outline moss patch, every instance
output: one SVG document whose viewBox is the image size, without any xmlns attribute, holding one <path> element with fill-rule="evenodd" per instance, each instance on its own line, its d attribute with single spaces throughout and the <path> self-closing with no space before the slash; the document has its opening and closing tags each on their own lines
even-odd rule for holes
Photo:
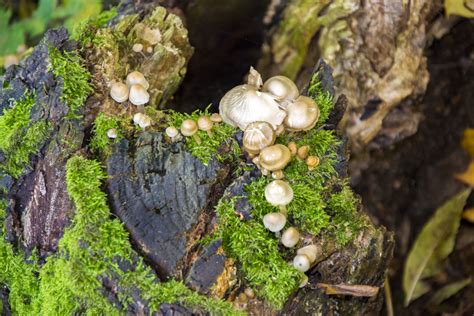
<svg viewBox="0 0 474 316">
<path fill-rule="evenodd" d="M 110 155 L 111 151 L 111 144 L 118 142 L 119 140 L 123 138 L 122 126 L 125 125 L 125 120 L 115 117 L 108 116 L 103 113 L 99 113 L 94 122 L 93 131 L 93 136 L 90 142 L 90 146 L 94 153 L 99 154 L 103 154 L 106 156 Z M 107 135 L 107 131 L 114 128 L 117 132 L 117 138 L 111 140 Z"/>
<path fill-rule="evenodd" d="M 111 19 L 115 17 L 117 13 L 116 7 L 103 11 L 99 14 L 86 20 L 79 23 L 77 27 L 74 29 L 71 37 L 81 43 L 83 47 L 92 43 L 94 39 L 96 31 L 100 28 L 106 26 L 107 22 Z"/>
<path fill-rule="evenodd" d="M 43 121 L 32 123 L 30 121 L 30 112 L 35 102 L 34 96 L 30 94 L 26 94 L 22 100 L 16 101 L 10 109 L 4 111 L 0 118 L 0 150 L 2 150 L 5 156 L 5 160 L 1 165 L 0 169 L 17 179 L 29 164 L 30 156 L 38 152 L 46 137 L 49 133 L 49 124 Z"/>
<path fill-rule="evenodd" d="M 230 157 L 238 157 L 242 154 L 240 148 L 236 142 L 231 137 L 239 130 L 224 123 L 214 124 L 212 131 L 214 137 L 210 137 L 205 131 L 198 130 L 197 134 L 201 140 L 201 144 L 199 145 L 193 137 L 186 137 L 186 144 L 189 151 L 202 162 L 207 165 L 212 158 L 215 157 L 221 162 Z M 200 116 L 207 115 L 210 115 L 207 108 L 203 111 L 197 110 L 190 114 L 171 111 L 167 111 L 168 117 L 167 115 L 168 124 L 179 129 L 183 121 L 187 119 L 197 120 Z M 230 151 L 230 155 L 228 150 L 224 153 L 219 150 L 226 146 Z"/>
<path fill-rule="evenodd" d="M 50 69 L 56 77 L 62 78 L 63 88 L 61 100 L 68 106 L 69 110 L 67 117 L 69 119 L 77 119 L 82 117 L 82 108 L 88 96 L 93 90 L 89 82 L 90 78 L 90 74 L 86 68 L 82 64 L 82 60 L 76 52 L 60 51 L 56 48 L 50 46 L 49 50 L 50 62 Z"/>
</svg>

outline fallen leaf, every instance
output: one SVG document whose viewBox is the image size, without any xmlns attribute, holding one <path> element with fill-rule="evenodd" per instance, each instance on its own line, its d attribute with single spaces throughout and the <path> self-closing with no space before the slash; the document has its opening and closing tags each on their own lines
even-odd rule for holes
<svg viewBox="0 0 474 316">
<path fill-rule="evenodd" d="M 427 304 L 427 305 L 431 306 L 435 306 L 440 304 L 444 301 L 457 293 L 465 287 L 471 283 L 471 278 L 467 278 L 460 281 L 454 282 L 447 285 L 443 287 L 434 293 Z"/>
<path fill-rule="evenodd" d="M 474 187 L 474 161 L 472 161 L 469 165 L 466 171 L 462 173 L 458 174 L 455 175 L 456 178 L 461 181 L 471 186 L 472 187 Z"/>
<path fill-rule="evenodd" d="M 466 210 L 465 210 L 462 215 L 462 218 L 472 223 L 474 223 L 474 208 L 470 208 Z"/>
<path fill-rule="evenodd" d="M 447 16 L 454 15 L 462 16 L 468 18 L 473 18 L 474 16 L 474 1 L 472 0 L 445 0 L 444 5 L 446 13 Z"/>
<path fill-rule="evenodd" d="M 333 284 L 317 283 L 317 287 L 325 290 L 325 293 L 329 295 L 347 295 L 361 297 L 372 297 L 378 294 L 379 288 L 374 286 L 364 285 L 337 284 Z"/>
<path fill-rule="evenodd" d="M 432 276 L 441 270 L 443 261 L 453 250 L 455 239 L 459 227 L 462 211 L 472 189 L 465 189 L 440 206 L 422 229 L 411 248 L 405 263 L 403 277 L 403 287 L 405 295 L 405 307 L 414 299 L 427 292 L 427 285 L 419 282 L 422 279 Z"/>
<path fill-rule="evenodd" d="M 471 158 L 474 158 L 474 129 L 465 129 L 463 135 L 461 142 L 461 145 L 463 149 L 467 151 Z"/>
</svg>

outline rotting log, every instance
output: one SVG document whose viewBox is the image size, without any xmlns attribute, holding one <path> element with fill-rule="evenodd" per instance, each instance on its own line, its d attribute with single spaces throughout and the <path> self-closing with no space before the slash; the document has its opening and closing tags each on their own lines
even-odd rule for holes
<svg viewBox="0 0 474 316">
<path fill-rule="evenodd" d="M 44 135 L 25 153 L 28 161 L 9 169 L 2 166 L 2 198 L 6 203 L 4 248 L 13 247 L 13 255 L 24 259 L 26 266 L 33 261 L 39 272 L 42 266 L 56 259 L 67 261 L 73 254 L 57 251 L 59 241 L 65 232 L 79 222 L 74 219 L 79 210 L 77 195 L 66 190 L 67 175 L 72 173 L 66 167 L 72 156 L 101 160 L 108 177 L 100 193 L 106 192 L 109 209 L 123 224 L 130 238 L 120 239 L 126 248 L 133 244 L 132 258 L 117 258 L 93 284 L 104 301 L 123 313 L 148 314 L 153 312 L 191 314 L 205 314 L 209 307 L 187 292 L 189 300 L 162 301 L 158 311 L 145 289 L 163 284 L 170 277 L 185 281 L 189 287 L 203 294 L 226 299 L 250 313 L 261 314 L 311 314 L 322 312 L 365 314 L 380 311 L 383 294 L 371 299 L 350 297 L 328 296 L 315 286 L 318 282 L 360 284 L 381 287 L 391 256 L 393 241 L 390 233 L 374 226 L 362 212 L 362 205 L 358 204 L 358 219 L 365 224 L 346 246 L 338 245 L 324 233 L 305 236 L 322 246 L 323 252 L 318 264 L 308 273 L 310 283 L 290 296 L 280 312 L 259 297 L 259 288 L 254 289 L 258 297 L 242 302 L 237 299 L 248 284 L 239 259 L 225 253 L 225 240 L 219 239 L 215 208 L 220 200 L 239 197 L 235 209 L 251 217 L 252 206 L 247 197 L 246 185 L 260 178 L 261 174 L 251 166 L 243 155 L 230 156 L 234 146 L 241 147 L 241 133 L 229 134 L 228 138 L 206 164 L 194 156 L 185 140 L 171 144 L 162 131 L 169 122 L 169 114 L 156 110 L 176 89 L 184 74 L 192 49 L 187 41 L 185 28 L 176 17 L 159 8 L 144 17 L 133 15 L 115 17 L 110 26 L 93 25 L 89 32 L 94 32 L 94 38 L 80 38 L 79 47 L 69 40 L 65 30 L 49 31 L 40 45 L 20 65 L 9 68 L 2 81 L 0 100 L 2 115 L 18 106 L 28 93 L 34 96 L 34 104 L 29 110 L 26 123 L 13 132 L 15 137 L 23 136 L 38 122 L 48 122 Z M 122 80 L 128 70 L 141 66 L 145 76 L 162 79 L 150 81 L 154 108 L 147 107 L 156 124 L 147 131 L 138 130 L 131 123 L 131 115 L 136 109 L 114 103 L 108 95 L 108 85 L 115 80 Z M 137 38 L 136 27 L 141 23 L 160 30 L 170 40 L 157 48 L 148 56 L 134 56 L 130 49 Z M 99 113 L 119 118 L 116 123 L 123 129 L 123 136 L 101 148 L 97 139 L 101 136 L 98 121 Z M 9 302 L 15 313 L 40 300 L 45 280 L 37 280 L 38 284 L 25 294 L 29 300 Z M 320 62 L 313 76 L 322 85 L 321 93 L 333 94 L 333 84 L 330 68 Z M 335 153 L 338 182 L 346 178 L 347 152 L 342 141 Z M 335 129 L 345 108 L 346 99 L 340 96 L 323 129 Z M 120 271 L 138 282 L 145 282 L 134 273 L 140 270 L 145 261 L 155 272 L 146 274 L 149 284 L 122 284 Z M 3 166 L 7 166 L 23 150 L 22 143 L 12 143 L 2 149 Z M 64 62 L 77 66 L 83 63 L 88 68 L 74 68 L 77 72 L 61 72 L 53 65 L 58 51 Z M 23 289 L 11 287 L 12 278 L 1 274 L 0 281 L 10 287 L 10 291 L 2 291 L 2 301 L 23 294 L 12 292 Z M 84 298 L 77 294 L 80 304 L 72 312 L 84 312 L 93 305 L 89 297 Z M 68 88 L 72 79 L 80 95 L 73 95 Z M 90 253 L 88 259 L 99 262 L 103 259 L 98 253 Z M 73 108 L 73 101 L 89 95 L 87 101 Z M 336 193 L 342 188 L 335 184 L 325 191 L 329 194 Z M 90 79 L 94 85 L 94 92 L 81 85 Z M 89 247 L 78 239 L 79 248 L 83 251 Z M 76 53 L 81 49 L 84 59 L 80 60 Z M 85 76 L 80 78 L 68 78 L 68 74 Z M 254 170 L 242 171 L 242 165 Z M 202 242 L 211 235 L 210 243 Z M 35 252 L 38 257 L 28 257 Z M 35 283 L 35 273 L 30 281 Z M 91 232 L 97 232 L 92 224 Z"/>
</svg>

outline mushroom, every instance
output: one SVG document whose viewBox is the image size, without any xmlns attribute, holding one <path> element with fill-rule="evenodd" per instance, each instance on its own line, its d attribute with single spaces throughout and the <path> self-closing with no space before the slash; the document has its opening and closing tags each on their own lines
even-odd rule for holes
<svg viewBox="0 0 474 316">
<path fill-rule="evenodd" d="M 275 76 L 266 80 L 262 88 L 262 91 L 270 93 L 277 100 L 283 103 L 282 106 L 285 106 L 286 102 L 295 100 L 299 95 L 299 91 L 297 87 L 293 81 L 287 77 L 283 76 Z"/>
<path fill-rule="evenodd" d="M 198 126 L 196 122 L 191 119 L 187 119 L 183 121 L 180 129 L 182 134 L 187 137 L 192 136 L 195 140 L 197 144 L 201 144 L 201 140 L 197 134 L 196 134 L 198 130 Z"/>
<path fill-rule="evenodd" d="M 284 169 L 291 159 L 291 154 L 289 148 L 281 144 L 276 144 L 262 149 L 259 155 L 260 161 L 260 165 L 265 169 L 272 171 L 280 170 Z"/>
<path fill-rule="evenodd" d="M 117 135 L 117 130 L 114 128 L 107 130 L 107 134 L 108 138 L 113 139 L 115 139 L 116 138 L 118 134 Z"/>
<path fill-rule="evenodd" d="M 172 126 L 170 126 L 166 128 L 165 132 L 168 137 L 170 137 L 171 141 L 174 142 L 179 139 L 179 133 L 178 129 Z"/>
<path fill-rule="evenodd" d="M 158 44 L 161 39 L 161 33 L 159 29 L 153 29 L 146 26 L 143 29 L 141 34 L 140 35 L 141 38 L 146 41 L 152 45 L 154 45 Z"/>
<path fill-rule="evenodd" d="M 298 230 L 294 227 L 290 227 L 284 231 L 282 235 L 281 240 L 282 243 L 285 247 L 290 248 L 294 247 L 298 242 L 300 238 L 300 234 Z"/>
<path fill-rule="evenodd" d="M 310 263 L 314 263 L 317 258 L 317 257 L 321 255 L 322 251 L 320 247 L 313 244 L 301 248 L 297 250 L 297 255 L 305 255 L 309 259 Z"/>
<path fill-rule="evenodd" d="M 299 288 L 302 288 L 308 284 L 309 280 L 308 276 L 304 275 L 301 280 L 299 284 Z"/>
<path fill-rule="evenodd" d="M 319 165 L 320 160 L 319 159 L 317 156 L 308 156 L 306 159 L 306 163 L 308 167 L 308 170 L 314 170 L 317 165 Z"/>
<path fill-rule="evenodd" d="M 134 71 L 130 73 L 129 73 L 126 78 L 126 84 L 130 87 L 137 84 L 140 85 L 146 90 L 149 88 L 149 84 L 142 73 L 138 71 Z"/>
<path fill-rule="evenodd" d="M 222 118 L 219 113 L 214 113 L 212 114 L 211 114 L 210 118 L 212 122 L 217 123 L 218 123 L 222 122 Z"/>
<path fill-rule="evenodd" d="M 261 77 L 260 73 L 251 66 L 249 72 L 248 76 L 247 81 L 248 84 L 253 86 L 259 89 L 262 87 L 263 83 L 262 77 Z"/>
<path fill-rule="evenodd" d="M 309 146 L 307 145 L 305 145 L 298 148 L 297 153 L 297 157 L 302 160 L 304 160 L 308 157 L 309 151 Z"/>
<path fill-rule="evenodd" d="M 150 46 L 149 45 L 146 49 L 147 54 L 148 53 L 152 53 L 153 52 L 153 48 Z"/>
<path fill-rule="evenodd" d="M 212 133 L 213 122 L 210 118 L 209 116 L 202 116 L 198 118 L 197 123 L 199 129 L 207 132 L 208 136 L 212 138 L 213 134 Z"/>
<path fill-rule="evenodd" d="M 296 155 L 297 153 L 298 148 L 296 143 L 292 141 L 290 142 L 289 142 L 287 146 L 289 149 L 292 155 Z"/>
<path fill-rule="evenodd" d="M 269 123 L 265 122 L 253 122 L 248 125 L 244 132 L 243 137 L 243 146 L 246 151 L 251 154 L 259 154 L 261 150 L 271 145 L 275 142 L 276 136 L 275 131 Z"/>
<path fill-rule="evenodd" d="M 135 84 L 130 87 L 129 99 L 132 104 L 139 106 L 143 105 L 149 102 L 150 96 L 146 90 L 142 85 L 138 84 Z"/>
<path fill-rule="evenodd" d="M 288 131 L 305 131 L 309 130 L 314 127 L 319 117 L 320 113 L 319 109 L 316 104 L 314 100 L 308 97 L 304 96 L 300 96 L 293 102 L 288 104 L 286 109 L 287 113 L 287 116 L 284 121 L 285 126 Z"/>
<path fill-rule="evenodd" d="M 285 127 L 282 123 L 282 125 L 278 125 L 276 129 L 276 135 L 279 136 L 283 133 L 284 133 L 285 129 Z"/>
<path fill-rule="evenodd" d="M 309 270 L 311 263 L 310 265 L 310 261 L 306 255 L 298 255 L 294 257 L 293 261 L 293 265 L 298 271 L 305 272 Z"/>
<path fill-rule="evenodd" d="M 284 174 L 282 170 L 279 170 L 272 172 L 272 178 L 278 180 L 282 179 L 284 178 Z"/>
<path fill-rule="evenodd" d="M 286 223 L 286 217 L 283 213 L 279 212 L 274 212 L 276 213 L 270 213 L 266 214 L 263 218 L 263 223 L 266 228 L 272 232 L 278 232 L 282 230 Z"/>
<path fill-rule="evenodd" d="M 152 121 L 150 117 L 142 113 L 136 113 L 133 118 L 133 120 L 135 124 L 140 126 L 143 129 L 151 125 Z"/>
<path fill-rule="evenodd" d="M 270 123 L 275 130 L 278 125 L 281 125 L 286 115 L 286 112 L 280 109 L 278 104 L 270 94 L 258 91 L 255 87 L 247 84 L 243 84 L 233 88 L 224 95 L 220 102 L 219 108 L 219 112 L 224 122 L 235 127 L 238 126 L 241 130 L 245 130 L 248 124 L 258 121 L 264 121 Z"/>
<path fill-rule="evenodd" d="M 294 194 L 292 189 L 288 183 L 282 180 L 274 180 L 265 187 L 265 192 L 264 192 L 266 200 L 271 204 L 279 207 L 281 212 L 285 214 L 287 213 L 286 207 L 293 199 Z"/>
<path fill-rule="evenodd" d="M 111 85 L 110 94 L 110 96 L 117 102 L 121 103 L 126 101 L 128 99 L 129 95 L 129 91 L 128 86 L 123 83 L 119 82 L 116 82 Z"/>
<path fill-rule="evenodd" d="M 141 52 L 142 52 L 143 48 L 143 44 L 139 43 L 135 43 L 132 47 L 132 49 L 133 51 L 138 53 Z"/>
</svg>

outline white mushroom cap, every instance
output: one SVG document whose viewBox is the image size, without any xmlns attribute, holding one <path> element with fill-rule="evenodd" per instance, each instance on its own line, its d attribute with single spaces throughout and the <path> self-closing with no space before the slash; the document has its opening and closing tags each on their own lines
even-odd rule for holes
<svg viewBox="0 0 474 316">
<path fill-rule="evenodd" d="M 172 126 L 170 126 L 166 128 L 165 132 L 169 137 L 173 138 L 177 136 L 178 136 L 179 132 L 177 128 Z"/>
<path fill-rule="evenodd" d="M 313 263 L 316 259 L 316 258 L 322 254 L 321 248 L 315 245 L 308 245 L 297 250 L 297 254 L 300 255 L 304 255 L 308 257 L 310 261 L 310 263 Z"/>
<path fill-rule="evenodd" d="M 110 128 L 107 132 L 107 134 L 108 138 L 115 139 L 117 136 L 117 130 L 113 128 L 111 130 Z"/>
<path fill-rule="evenodd" d="M 142 113 L 136 113 L 133 118 L 133 120 L 135 124 L 140 126 L 143 129 L 151 125 L 152 121 L 150 117 Z"/>
<path fill-rule="evenodd" d="M 277 212 L 273 213 L 270 213 L 266 214 L 263 218 L 263 223 L 266 228 L 272 232 L 278 232 L 282 230 L 286 223 L 286 217 L 283 213 Z"/>
<path fill-rule="evenodd" d="M 129 99 L 132 104 L 137 105 L 143 105 L 149 102 L 150 96 L 144 87 L 138 84 L 135 84 L 130 87 Z"/>
<path fill-rule="evenodd" d="M 213 121 L 211 120 L 209 116 L 202 116 L 198 118 L 197 123 L 199 129 L 204 131 L 208 131 L 212 129 L 213 125 Z"/>
<path fill-rule="evenodd" d="M 132 49 L 134 52 L 138 52 L 137 53 L 142 51 L 143 49 L 143 44 L 139 43 L 135 43 L 132 47 Z"/>
<path fill-rule="evenodd" d="M 259 156 L 260 161 L 260 165 L 264 168 L 270 171 L 274 171 L 284 169 L 291 160 L 292 156 L 289 148 L 281 144 L 274 144 L 276 145 L 269 146 L 261 150 Z"/>
<path fill-rule="evenodd" d="M 280 109 L 278 104 L 271 95 L 257 90 L 256 87 L 249 85 L 240 85 L 228 91 L 220 101 L 219 112 L 224 122 L 225 122 L 233 126 L 238 126 L 241 130 L 245 130 L 248 125 L 253 122 L 260 121 L 268 122 L 274 129 L 283 122 L 286 115 L 286 112 Z"/>
<path fill-rule="evenodd" d="M 298 242 L 300 238 L 300 234 L 298 230 L 294 227 L 290 227 L 284 231 L 281 238 L 281 241 L 284 246 L 290 248 L 294 247 Z"/>
<path fill-rule="evenodd" d="M 149 84 L 148 82 L 142 73 L 138 71 L 133 71 L 127 75 L 126 82 L 126 84 L 130 87 L 137 84 L 140 85 L 147 90 L 149 88 Z"/>
<path fill-rule="evenodd" d="M 314 100 L 308 97 L 304 96 L 300 96 L 293 102 L 288 104 L 286 109 L 287 111 L 287 116 L 285 119 L 284 123 L 288 131 L 295 131 L 308 130 L 313 128 L 319 118 L 320 112 Z"/>
<path fill-rule="evenodd" d="M 289 184 L 282 180 L 274 180 L 266 186 L 265 191 L 265 197 L 268 202 L 275 206 L 286 205 L 290 203 L 293 199 L 293 191 Z"/>
<path fill-rule="evenodd" d="M 310 262 L 309 258 L 305 255 L 297 255 L 296 257 L 295 255 L 293 262 L 293 266 L 299 271 L 304 272 L 308 271 L 311 265 Z"/>
<path fill-rule="evenodd" d="M 129 88 L 124 83 L 118 82 L 116 82 L 111 85 L 110 94 L 110 96 L 117 102 L 122 103 L 120 102 L 124 102 L 128 99 L 129 95 Z"/>
<path fill-rule="evenodd" d="M 276 136 L 275 131 L 269 123 L 265 122 L 253 122 L 248 125 L 244 132 L 243 137 L 243 146 L 246 151 L 251 154 L 258 154 L 263 149 L 271 145 L 275 142 Z"/>
<path fill-rule="evenodd" d="M 217 123 L 218 123 L 222 122 L 222 118 L 219 113 L 214 113 L 212 114 L 211 114 L 210 118 L 212 122 Z"/>
<path fill-rule="evenodd" d="M 182 134 L 185 136 L 191 136 L 195 134 L 198 130 L 198 126 L 196 122 L 194 120 L 190 119 L 187 119 L 183 121 L 180 129 Z"/>
<path fill-rule="evenodd" d="M 274 96 L 277 100 L 281 101 L 286 100 L 290 101 L 296 99 L 299 95 L 299 91 L 297 87 L 294 82 L 290 79 L 284 76 L 275 76 L 268 79 L 264 84 L 262 88 L 262 91 L 268 92 Z"/>
</svg>

